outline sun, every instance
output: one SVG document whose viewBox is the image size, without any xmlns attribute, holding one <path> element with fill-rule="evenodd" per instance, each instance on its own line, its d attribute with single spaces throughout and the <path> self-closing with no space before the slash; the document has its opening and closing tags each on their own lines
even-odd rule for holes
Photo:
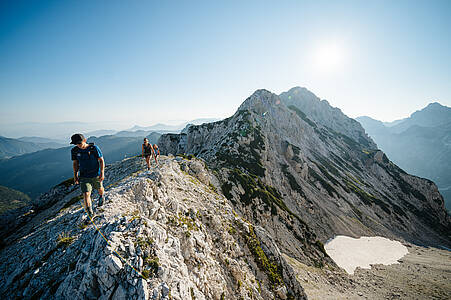
<svg viewBox="0 0 451 300">
<path fill-rule="evenodd" d="M 339 68 L 343 65 L 344 59 L 344 48 L 337 43 L 327 43 L 319 46 L 315 49 L 313 61 L 316 69 L 325 72 L 329 71 L 333 71 Z"/>
</svg>

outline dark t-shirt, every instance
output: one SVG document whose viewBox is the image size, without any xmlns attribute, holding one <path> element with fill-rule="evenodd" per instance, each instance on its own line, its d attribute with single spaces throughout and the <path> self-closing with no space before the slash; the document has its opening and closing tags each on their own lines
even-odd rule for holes
<svg viewBox="0 0 451 300">
<path fill-rule="evenodd" d="M 100 176 L 100 165 L 98 159 L 103 156 L 101 152 L 100 148 L 94 145 L 90 145 L 85 149 L 81 149 L 76 146 L 71 149 L 71 154 L 72 160 L 78 160 L 79 166 L 80 177 L 94 178 L 95 177 Z"/>
<path fill-rule="evenodd" d="M 147 157 L 147 155 L 151 155 L 153 151 L 152 145 L 150 144 L 147 145 L 147 147 L 144 143 L 143 145 L 144 153 Z"/>
</svg>

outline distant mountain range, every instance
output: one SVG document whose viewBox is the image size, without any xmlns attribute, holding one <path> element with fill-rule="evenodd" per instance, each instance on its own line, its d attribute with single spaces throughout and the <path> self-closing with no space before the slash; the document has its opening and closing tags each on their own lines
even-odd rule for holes
<svg viewBox="0 0 451 300">
<path fill-rule="evenodd" d="M 157 124 L 146 127 L 136 125 L 129 129 L 120 131 L 109 129 L 103 129 L 88 131 L 91 128 L 103 126 L 103 123 L 90 123 L 74 122 L 52 123 L 24 123 L 8 127 L 8 132 L 13 136 L 21 133 L 34 134 L 38 134 L 42 136 L 26 136 L 18 138 L 13 138 L 0 136 L 0 159 L 8 158 L 45 149 L 54 149 L 69 146 L 70 136 L 75 132 L 82 132 L 87 138 L 94 137 L 100 137 L 110 135 L 118 137 L 145 137 L 151 135 L 154 131 L 161 134 L 170 133 L 178 133 L 189 124 L 198 125 L 205 123 L 213 122 L 219 120 L 214 118 L 202 118 L 182 123 L 177 125 Z M 109 122 L 114 125 L 115 123 Z"/>
<path fill-rule="evenodd" d="M 177 133 L 181 131 L 183 129 L 189 124 L 196 125 L 200 125 L 204 123 L 209 123 L 214 122 L 219 120 L 221 119 L 213 118 L 199 118 L 201 119 L 197 119 L 182 123 L 178 125 L 171 125 L 161 124 L 161 123 L 146 127 L 144 127 L 136 125 L 133 127 L 127 130 L 128 131 L 156 131 L 161 132 L 163 131 L 169 133 Z"/>
<path fill-rule="evenodd" d="M 41 138 L 33 137 L 25 137 L 18 139 L 13 139 L 0 136 L 0 159 L 10 158 L 11 157 L 33 152 L 45 149 L 52 148 L 59 148 L 63 146 L 59 141 Z"/>
<path fill-rule="evenodd" d="M 76 132 L 80 132 L 85 133 L 106 128 L 110 129 L 115 128 L 125 128 L 124 124 L 116 122 L 66 122 L 46 123 L 28 122 L 26 123 L 12 124 L 0 126 L 0 135 L 12 138 L 17 138 L 25 136 L 34 136 L 67 141 L 72 134 Z"/>
<path fill-rule="evenodd" d="M 158 124 L 147 127 L 135 126 L 127 130 L 120 131 L 105 129 L 87 131 L 87 129 L 102 126 L 103 123 L 93 123 L 69 122 L 48 124 L 36 123 L 24 123 L 10 129 L 10 133 L 14 135 L 23 132 L 30 134 L 39 134 L 47 136 L 54 136 L 55 138 L 32 136 L 16 138 L 9 138 L 0 136 L 0 184 L 22 191 L 34 198 L 54 185 L 72 175 L 69 153 L 69 144 L 70 136 L 75 132 L 82 132 L 87 137 L 89 142 L 94 142 L 102 148 L 107 163 L 111 163 L 140 153 L 142 139 L 148 136 L 150 143 L 156 143 L 161 134 L 168 133 L 177 133 L 190 124 L 198 125 L 219 120 L 212 118 L 205 118 L 193 120 L 176 125 Z"/>
<path fill-rule="evenodd" d="M 32 198 L 35 198 L 53 186 L 66 179 L 70 178 L 73 174 L 70 153 L 71 146 L 55 149 L 47 149 L 14 157 L 9 159 L 0 160 L 0 184 L 24 192 Z M 121 137 L 109 135 L 97 138 L 90 138 L 87 142 L 93 142 L 100 147 L 105 158 L 106 163 L 109 164 L 141 153 L 142 137 Z M 153 133 L 148 136 L 150 143 L 156 143 L 161 134 L 157 133 Z"/>
<path fill-rule="evenodd" d="M 433 180 L 438 186 L 440 191 L 445 199 L 445 205 L 449 211 L 451 208 L 451 108 L 434 102 L 423 109 L 415 112 L 407 118 L 389 123 L 384 123 L 366 116 L 356 118 L 383 151 L 397 164 L 406 171 L 413 174 Z"/>
</svg>

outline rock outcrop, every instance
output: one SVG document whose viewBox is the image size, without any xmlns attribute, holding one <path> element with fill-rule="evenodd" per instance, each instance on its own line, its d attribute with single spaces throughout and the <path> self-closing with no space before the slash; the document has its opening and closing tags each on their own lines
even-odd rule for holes
<svg viewBox="0 0 451 300">
<path fill-rule="evenodd" d="M 260 226 L 251 223 L 236 213 L 230 203 L 216 188 L 213 183 L 217 180 L 201 160 L 169 157 L 161 157 L 160 166 L 145 172 L 143 159 L 133 158 L 113 165 L 106 170 L 107 199 L 104 205 L 96 211 L 95 225 L 89 221 L 80 204 L 79 190 L 68 181 L 56 187 L 41 198 L 43 206 L 29 213 L 26 223 L 20 223 L 13 233 L 7 234 L 0 255 L 0 295 L 8 299 L 20 298 L 47 299 L 282 299 L 306 299 L 303 289 L 296 280 L 292 268 L 281 254 L 277 244 L 270 234 Z"/>
<path fill-rule="evenodd" d="M 443 199 L 433 182 L 407 174 L 389 160 L 386 156 L 365 133 L 360 124 L 317 98 L 305 89 L 295 88 L 279 96 L 265 90 L 258 90 L 244 102 L 233 116 L 222 121 L 190 127 L 185 135 L 162 136 L 159 141 L 163 153 L 182 153 L 202 158 L 218 177 L 224 194 L 231 202 L 239 214 L 263 227 L 274 236 L 282 250 L 291 256 L 304 261 L 312 259 L 296 249 L 305 248 L 304 230 L 308 227 L 324 242 L 335 235 L 340 234 L 357 237 L 378 235 L 429 245 L 451 245 L 451 220 L 444 208 Z"/>
</svg>

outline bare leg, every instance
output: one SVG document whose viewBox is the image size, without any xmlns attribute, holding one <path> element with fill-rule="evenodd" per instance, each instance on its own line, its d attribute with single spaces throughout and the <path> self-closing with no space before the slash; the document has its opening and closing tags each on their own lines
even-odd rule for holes
<svg viewBox="0 0 451 300">
<path fill-rule="evenodd" d="M 148 169 L 150 169 L 150 156 L 146 156 L 146 158 L 145 156 L 146 162 Z"/>
<path fill-rule="evenodd" d="M 84 200 L 84 205 L 86 209 L 88 212 L 92 212 L 91 196 L 91 192 L 85 192 L 84 194 L 83 192 Z"/>
</svg>

